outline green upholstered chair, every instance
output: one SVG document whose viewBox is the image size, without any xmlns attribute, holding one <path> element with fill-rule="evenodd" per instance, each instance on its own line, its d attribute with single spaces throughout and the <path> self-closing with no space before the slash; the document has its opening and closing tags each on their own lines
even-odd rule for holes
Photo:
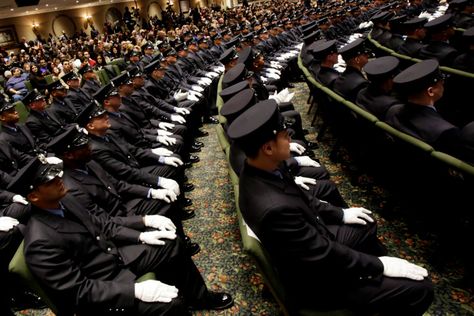
<svg viewBox="0 0 474 316">
<path fill-rule="evenodd" d="M 120 75 L 121 73 L 119 66 L 115 64 L 112 64 L 112 67 L 116 76 Z"/>
<path fill-rule="evenodd" d="M 230 144 L 227 138 L 224 130 L 221 124 L 217 124 L 216 127 L 215 127 L 218 138 L 218 140 L 222 149 L 222 150 L 226 152 L 230 146 Z"/>
<path fill-rule="evenodd" d="M 226 157 L 228 164 L 228 169 L 229 175 L 231 179 L 231 181 L 234 186 L 239 184 L 239 177 L 235 172 L 232 167 L 230 163 L 229 157 L 230 155 L 230 150 L 227 150 L 226 153 Z M 235 194 L 235 191 L 234 192 Z"/>
<path fill-rule="evenodd" d="M 32 91 L 33 89 L 33 87 L 30 81 L 28 80 L 27 79 L 24 83 L 26 88 L 27 88 L 28 91 Z"/>
<path fill-rule="evenodd" d="M 450 155 L 442 152 L 436 151 L 432 151 L 431 154 L 432 157 L 446 165 L 449 168 L 462 173 L 469 176 L 470 177 L 474 177 L 474 166 L 461 160 Z"/>
<path fill-rule="evenodd" d="M 53 76 L 50 74 L 48 76 L 47 74 L 44 78 L 47 84 L 49 84 L 53 82 L 54 80 Z"/>
<path fill-rule="evenodd" d="M 29 112 L 27 108 L 25 106 L 22 101 L 18 101 L 14 103 L 15 108 L 19 114 L 20 118 L 19 121 L 21 122 L 25 122 L 29 114 Z"/>
<path fill-rule="evenodd" d="M 37 279 L 31 272 L 26 262 L 24 254 L 24 242 L 22 242 L 11 260 L 9 264 L 9 269 L 10 273 L 16 274 L 25 285 L 39 296 L 56 315 L 59 315 L 59 312 L 56 306 L 42 287 Z M 145 274 L 136 281 L 139 282 L 143 282 L 143 281 L 156 279 L 154 272 L 150 272 Z"/>
<path fill-rule="evenodd" d="M 106 85 L 110 82 L 110 78 L 106 70 L 104 69 L 102 69 L 98 71 L 98 75 L 100 82 L 101 80 L 102 85 Z"/>
<path fill-rule="evenodd" d="M 400 131 L 396 129 L 384 122 L 379 121 L 375 123 L 375 125 L 383 130 L 388 134 L 392 136 L 397 139 L 409 144 L 420 149 L 422 151 L 427 153 L 431 153 L 434 150 L 432 146 L 415 137 Z"/>
</svg>

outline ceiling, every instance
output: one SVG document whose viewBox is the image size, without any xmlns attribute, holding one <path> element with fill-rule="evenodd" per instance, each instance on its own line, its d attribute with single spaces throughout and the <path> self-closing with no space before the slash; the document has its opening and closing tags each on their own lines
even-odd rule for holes
<svg viewBox="0 0 474 316">
<path fill-rule="evenodd" d="M 129 2 L 131 0 L 40 0 L 39 4 L 34 6 L 18 7 L 17 6 L 14 0 L 0 0 L 0 19 L 6 19 L 4 18 L 23 16 L 39 14 L 49 12 L 65 10 L 77 8 L 82 8 L 86 7 L 103 5 L 111 3 Z"/>
</svg>

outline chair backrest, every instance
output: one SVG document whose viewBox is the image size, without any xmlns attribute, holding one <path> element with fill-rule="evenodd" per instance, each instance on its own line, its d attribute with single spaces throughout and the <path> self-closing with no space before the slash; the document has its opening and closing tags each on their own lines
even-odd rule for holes
<svg viewBox="0 0 474 316">
<path fill-rule="evenodd" d="M 9 271 L 14 274 L 18 276 L 26 286 L 36 293 L 47 305 L 55 314 L 59 314 L 56 306 L 48 296 L 45 291 L 41 286 L 35 276 L 31 272 L 26 262 L 24 254 L 24 242 L 22 242 L 11 260 L 9 264 Z"/>
<path fill-rule="evenodd" d="M 25 122 L 29 114 L 29 112 L 25 105 L 24 105 L 22 101 L 18 101 L 14 103 L 15 108 L 19 114 L 20 118 L 19 121 L 21 122 Z"/>
</svg>

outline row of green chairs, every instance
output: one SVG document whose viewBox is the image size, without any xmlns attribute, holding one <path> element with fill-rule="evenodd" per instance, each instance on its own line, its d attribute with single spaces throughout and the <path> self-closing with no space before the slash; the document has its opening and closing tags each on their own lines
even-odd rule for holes
<svg viewBox="0 0 474 316">
<path fill-rule="evenodd" d="M 220 145 L 226 156 L 228 164 L 228 171 L 234 190 L 234 197 L 237 216 L 244 251 L 250 255 L 254 260 L 258 269 L 262 274 L 265 284 L 268 288 L 279 305 L 284 315 L 289 316 L 348 316 L 353 314 L 349 311 L 345 310 L 323 311 L 308 309 L 300 309 L 292 307 L 288 302 L 286 291 L 280 280 L 278 273 L 275 269 L 269 255 L 257 237 L 245 222 L 241 213 L 239 205 L 239 178 L 231 166 L 229 158 L 230 152 L 230 145 L 222 125 L 218 123 L 216 130 Z M 219 110 L 222 106 L 221 102 L 218 97 L 217 105 Z M 219 120 L 225 122 L 225 118 L 219 115 Z M 217 90 L 220 91 L 221 84 Z"/>
<path fill-rule="evenodd" d="M 366 121 L 368 124 L 373 125 L 384 132 L 391 137 L 406 144 L 410 145 L 429 155 L 431 158 L 443 163 L 449 170 L 450 173 L 458 173 L 470 177 L 474 177 L 474 166 L 448 154 L 437 151 L 430 145 L 417 138 L 402 132 L 383 122 L 369 112 L 352 103 L 317 81 L 306 67 L 302 63 L 301 56 L 298 59 L 298 65 L 307 79 L 317 90 L 326 95 L 335 102 L 336 102 L 344 106 L 360 118 Z M 463 75 L 474 75 L 472 74 L 463 72 Z"/>
</svg>

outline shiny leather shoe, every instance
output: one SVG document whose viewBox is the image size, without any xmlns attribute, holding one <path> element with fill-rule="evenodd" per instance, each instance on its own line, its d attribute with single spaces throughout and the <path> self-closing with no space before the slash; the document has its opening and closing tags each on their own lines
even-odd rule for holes
<svg viewBox="0 0 474 316">
<path fill-rule="evenodd" d="M 235 304 L 231 295 L 227 293 L 221 293 L 217 292 L 209 291 L 207 297 L 200 302 L 190 307 L 190 309 L 195 310 L 205 309 L 214 310 L 221 310 L 226 309 L 231 307 Z"/>
<path fill-rule="evenodd" d="M 181 220 L 184 221 L 195 217 L 195 211 L 192 209 L 183 209 L 181 213 Z M 188 239 L 190 238 L 186 236 Z M 186 237 L 185 240 L 186 242 Z"/>
<path fill-rule="evenodd" d="M 209 135 L 209 133 L 205 131 L 199 130 L 198 130 L 196 134 L 196 137 L 204 137 Z"/>
<path fill-rule="evenodd" d="M 184 183 L 182 186 L 183 191 L 185 192 L 189 192 L 194 190 L 194 185 L 191 183 Z"/>
<path fill-rule="evenodd" d="M 200 248 L 199 244 L 192 242 L 190 242 L 186 244 L 186 251 L 188 252 L 189 256 L 193 256 L 200 252 L 201 248 Z"/>
<path fill-rule="evenodd" d="M 194 155 L 190 155 L 189 159 L 187 160 L 191 163 L 196 163 L 200 161 L 200 158 L 198 156 Z"/>
<path fill-rule="evenodd" d="M 194 141 L 193 146 L 195 146 L 204 147 L 204 143 L 200 141 Z"/>
<path fill-rule="evenodd" d="M 199 146 L 192 145 L 189 151 L 191 153 L 201 152 L 201 147 Z"/>
<path fill-rule="evenodd" d="M 313 150 L 319 148 L 319 145 L 317 143 L 308 141 L 306 143 L 306 147 L 309 149 Z"/>
<path fill-rule="evenodd" d="M 211 116 L 211 117 L 206 118 L 202 121 L 206 124 L 218 124 L 219 122 L 220 121 L 216 118 Z"/>
<path fill-rule="evenodd" d="M 179 205 L 183 208 L 190 206 L 193 204 L 192 200 L 188 198 L 185 198 L 180 201 Z"/>
</svg>

